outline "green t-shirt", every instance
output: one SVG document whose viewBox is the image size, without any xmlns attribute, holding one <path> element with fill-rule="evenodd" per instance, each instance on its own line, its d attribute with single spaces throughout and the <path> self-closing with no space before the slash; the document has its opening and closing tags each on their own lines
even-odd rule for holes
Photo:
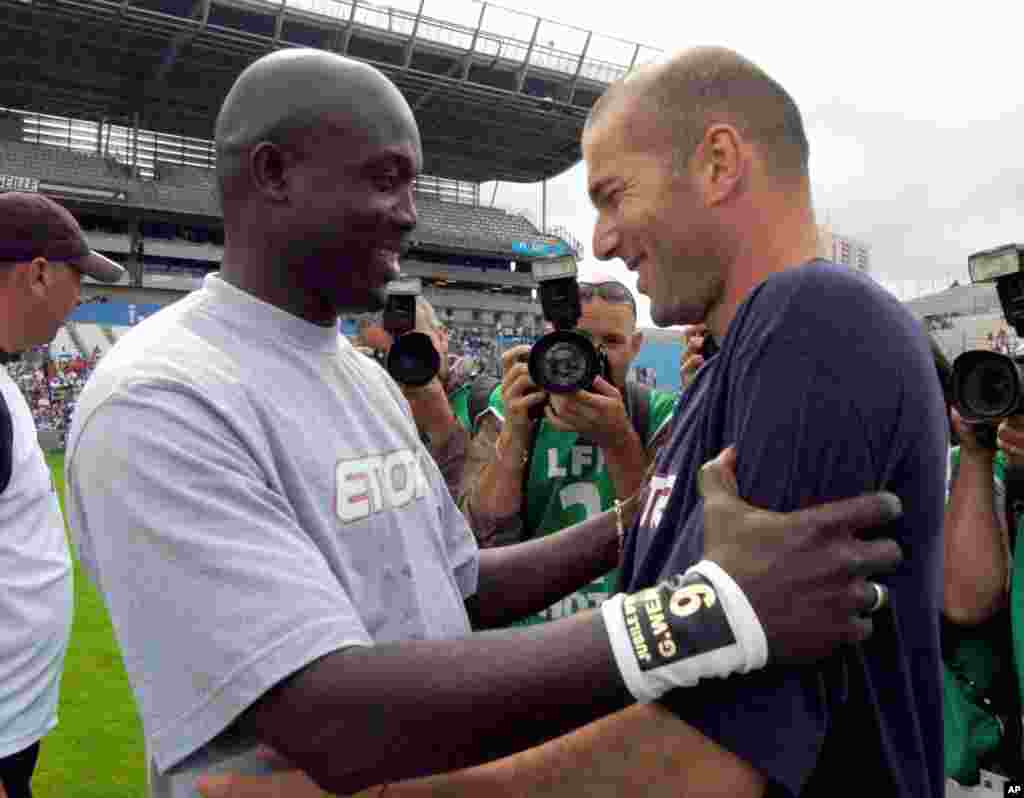
<svg viewBox="0 0 1024 798">
<path fill-rule="evenodd" d="M 527 538 L 543 536 L 582 522 L 612 508 L 617 497 L 600 447 L 579 439 L 577 434 L 556 430 L 542 418 L 530 462 L 530 471 L 527 483 L 524 533 Z M 596 607 L 613 594 L 617 581 L 617 569 L 594 581 L 526 622 L 536 623 L 570 615 L 581 610 Z M 646 449 L 673 415 L 678 395 L 664 391 L 649 390 L 647 440 L 642 441 Z M 499 419 L 504 420 L 504 407 L 499 386 L 491 394 L 489 408 Z"/>
</svg>

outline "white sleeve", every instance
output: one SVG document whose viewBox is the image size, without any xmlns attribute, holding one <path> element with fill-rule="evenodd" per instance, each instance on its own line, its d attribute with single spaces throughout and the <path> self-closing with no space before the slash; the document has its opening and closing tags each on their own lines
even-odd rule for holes
<svg viewBox="0 0 1024 798">
<path fill-rule="evenodd" d="M 463 514 L 454 503 L 442 474 L 431 454 L 421 442 L 421 457 L 425 467 L 429 469 L 433 490 L 438 492 L 449 562 L 463 598 L 467 598 L 477 593 L 479 569 L 479 550 L 477 542 Z M 411 407 L 397 384 L 382 368 L 386 387 L 398 401 L 407 420 L 418 437 Z"/>
<path fill-rule="evenodd" d="M 442 493 L 442 525 L 445 532 L 448 558 L 455 576 L 456 582 L 464 599 L 476 594 L 478 588 L 479 566 L 479 548 L 475 537 L 465 517 L 455 504 L 442 478 L 439 488 Z"/>
<path fill-rule="evenodd" d="M 350 600 L 311 538 L 298 526 L 292 508 L 268 484 L 240 438 L 220 414 L 198 395 L 134 385 L 129 393 L 109 401 L 89 417 L 68 460 L 67 512 L 83 564 L 106 600 L 142 719 L 150 750 L 161 773 L 211 741 L 272 686 L 314 660 L 343 647 L 372 643 Z"/>
</svg>

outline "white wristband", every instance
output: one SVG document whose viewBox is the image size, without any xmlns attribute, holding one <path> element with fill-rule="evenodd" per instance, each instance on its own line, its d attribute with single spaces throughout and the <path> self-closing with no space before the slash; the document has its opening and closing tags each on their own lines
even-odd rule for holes
<svg viewBox="0 0 1024 798">
<path fill-rule="evenodd" d="M 649 589 L 632 594 L 618 594 L 601 605 L 602 613 L 618 667 L 627 688 L 638 701 L 650 703 L 674 688 L 694 686 L 701 678 L 721 678 L 763 667 L 768 659 L 767 639 L 750 603 L 737 584 L 715 563 L 703 560 L 683 574 Z"/>
</svg>

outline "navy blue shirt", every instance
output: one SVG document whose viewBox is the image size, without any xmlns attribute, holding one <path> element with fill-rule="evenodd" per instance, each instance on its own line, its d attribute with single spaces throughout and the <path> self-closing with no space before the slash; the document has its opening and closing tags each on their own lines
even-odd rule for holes
<svg viewBox="0 0 1024 798">
<path fill-rule="evenodd" d="M 942 595 L 942 530 L 948 425 L 942 393 L 924 331 L 898 301 L 862 274 L 821 260 L 773 276 L 754 290 L 738 310 L 718 353 L 701 369 L 677 408 L 671 437 L 660 453 L 647 505 L 627 539 L 621 574 L 629 592 L 653 585 L 703 559 L 703 517 L 695 477 L 701 464 L 736 442 L 739 495 L 754 505 L 783 512 L 886 488 L 901 498 L 905 515 L 884 530 L 903 546 L 905 561 L 896 574 L 879 579 L 889 586 L 892 608 L 874 615 L 875 635 L 863 645 L 849 646 L 815 666 L 775 666 L 747 675 L 703 682 L 695 689 L 673 691 L 662 701 L 685 721 L 757 769 L 769 781 L 769 795 L 834 796 L 840 792 L 890 798 L 940 798 L 944 791 L 939 623 Z"/>
</svg>

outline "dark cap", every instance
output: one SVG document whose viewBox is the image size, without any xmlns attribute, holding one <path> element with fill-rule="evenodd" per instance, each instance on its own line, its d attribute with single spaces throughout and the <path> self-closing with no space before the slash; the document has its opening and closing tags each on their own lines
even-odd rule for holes
<svg viewBox="0 0 1024 798">
<path fill-rule="evenodd" d="M 15 262 L 30 261 L 39 256 L 55 262 L 67 262 L 84 274 L 100 281 L 110 283 L 117 282 L 125 272 L 123 267 L 111 260 L 91 250 L 78 223 L 68 210 L 43 195 L 34 193 L 9 192 L 0 194 L 0 261 Z"/>
</svg>

